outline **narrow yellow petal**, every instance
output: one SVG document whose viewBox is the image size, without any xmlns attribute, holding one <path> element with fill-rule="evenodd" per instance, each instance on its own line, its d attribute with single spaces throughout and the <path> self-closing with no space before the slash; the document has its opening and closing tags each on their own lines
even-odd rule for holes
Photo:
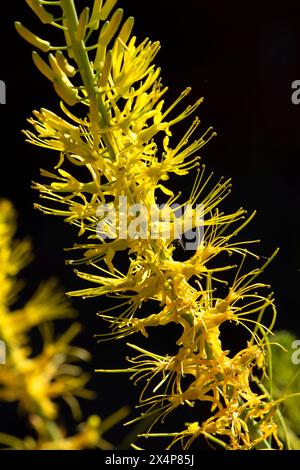
<svg viewBox="0 0 300 470">
<path fill-rule="evenodd" d="M 87 8 L 84 8 L 80 15 L 77 30 L 75 34 L 76 39 L 79 41 L 85 40 L 84 39 L 89 19 L 89 7 L 85 7 Z"/>
<path fill-rule="evenodd" d="M 29 7 L 31 8 L 41 21 L 42 23 L 47 24 L 51 23 L 54 20 L 53 15 L 46 11 L 45 9 L 39 1 L 40 0 L 25 0 Z"/>
<path fill-rule="evenodd" d="M 51 48 L 51 44 L 47 41 L 42 39 L 35 35 L 25 27 L 19 22 L 15 21 L 15 27 L 20 36 L 34 46 L 40 49 L 44 52 L 48 52 Z"/>
<path fill-rule="evenodd" d="M 47 78 L 51 81 L 53 82 L 55 75 L 53 71 L 47 64 L 40 56 L 37 52 L 33 51 L 32 56 L 34 63 L 41 73 Z"/>
</svg>

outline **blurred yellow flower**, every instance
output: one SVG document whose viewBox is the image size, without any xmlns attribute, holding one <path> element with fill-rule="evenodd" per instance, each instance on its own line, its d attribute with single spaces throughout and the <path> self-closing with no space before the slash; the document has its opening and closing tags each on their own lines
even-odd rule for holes
<svg viewBox="0 0 300 470">
<path fill-rule="evenodd" d="M 0 337 L 6 349 L 6 362 L 0 367 L 0 401 L 17 402 L 24 413 L 28 414 L 29 420 L 38 438 L 28 437 L 22 440 L 0 432 L 0 444 L 17 449 L 58 449 L 73 450 L 98 447 L 106 449 L 112 446 L 102 438 L 103 424 L 98 416 L 93 416 L 80 426 L 76 435 L 68 437 L 63 427 L 59 425 L 59 408 L 57 399 L 63 398 L 69 406 L 76 420 L 82 419 L 78 398 L 91 398 L 95 395 L 84 387 L 90 378 L 75 362 L 89 360 L 88 352 L 71 344 L 73 339 L 81 329 L 79 324 L 75 323 L 61 336 L 55 339 L 51 321 L 61 318 L 73 317 L 75 313 L 62 291 L 58 288 L 57 281 L 53 280 L 42 283 L 36 292 L 22 308 L 14 309 L 14 303 L 20 291 L 21 284 L 17 276 L 21 269 L 32 259 L 30 242 L 26 240 L 20 242 L 13 239 L 16 227 L 16 215 L 12 204 L 6 200 L 0 200 Z M 30 333 L 32 328 L 39 326 L 43 335 L 43 350 L 37 354 L 31 343 Z M 127 414 L 127 410 L 121 409 L 112 422 L 121 419 Z"/>
</svg>

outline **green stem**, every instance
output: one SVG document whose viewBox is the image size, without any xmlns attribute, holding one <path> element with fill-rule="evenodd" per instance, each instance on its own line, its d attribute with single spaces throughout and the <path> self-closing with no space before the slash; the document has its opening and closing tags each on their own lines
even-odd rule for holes
<svg viewBox="0 0 300 470">
<path fill-rule="evenodd" d="M 83 41 L 78 41 L 76 38 L 76 33 L 78 26 L 78 18 L 75 6 L 73 0 L 61 0 L 61 5 L 68 28 L 68 32 L 70 36 L 72 47 L 76 62 L 77 62 L 84 86 L 89 96 L 91 103 L 96 102 L 97 98 L 97 91 L 95 87 L 94 80 L 94 75 L 84 43 Z M 101 108 L 101 103 L 99 103 L 99 106 L 103 120 L 105 122 L 105 110 Z"/>
<path fill-rule="evenodd" d="M 61 0 L 61 4 L 72 46 L 72 51 L 80 73 L 86 91 L 89 97 L 90 103 L 90 117 L 91 123 L 96 125 L 99 129 L 99 122 L 103 128 L 109 128 L 109 120 L 102 97 L 99 94 L 95 82 L 95 77 L 85 44 L 83 40 L 79 41 L 76 37 L 76 33 L 78 26 L 78 15 L 74 4 L 74 0 Z M 115 158 L 115 153 L 108 136 L 104 132 L 102 138 L 109 151 L 111 157 Z M 94 142 L 97 147 L 100 141 L 98 128 L 94 135 Z"/>
</svg>

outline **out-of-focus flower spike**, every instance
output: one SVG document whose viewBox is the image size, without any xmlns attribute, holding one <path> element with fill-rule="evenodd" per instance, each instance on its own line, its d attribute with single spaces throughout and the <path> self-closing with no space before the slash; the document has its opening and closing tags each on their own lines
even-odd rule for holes
<svg viewBox="0 0 300 470">
<path fill-rule="evenodd" d="M 99 21 L 101 13 L 102 8 L 103 0 L 95 0 L 94 3 L 92 12 L 88 26 L 89 28 L 93 30 L 97 30 L 99 26 Z"/>
<path fill-rule="evenodd" d="M 112 52 L 110 51 L 107 52 L 106 57 L 102 73 L 99 79 L 98 83 L 99 87 L 105 87 L 107 84 L 109 75 L 111 70 L 112 60 Z"/>
<path fill-rule="evenodd" d="M 76 322 L 75 322 L 61 335 L 57 341 L 57 345 L 59 345 L 63 346 L 68 344 L 80 333 L 82 329 L 82 325 L 80 323 Z"/>
<path fill-rule="evenodd" d="M 99 41 L 99 45 L 100 47 L 105 46 L 107 46 L 113 37 L 116 33 L 120 25 L 123 15 L 123 9 L 117 9 L 116 11 L 109 22 L 105 23 L 105 24 L 101 31 Z"/>
<path fill-rule="evenodd" d="M 76 69 L 70 64 L 69 63 L 62 52 L 63 51 L 56 51 L 55 57 L 59 66 L 65 74 L 69 77 L 73 77 L 76 73 Z"/>
<path fill-rule="evenodd" d="M 28 5 L 34 12 L 38 17 L 43 24 L 51 24 L 54 20 L 54 19 L 53 15 L 46 11 L 42 4 L 41 4 L 39 0 L 25 0 Z"/>
<path fill-rule="evenodd" d="M 40 49 L 44 52 L 48 52 L 51 48 L 51 44 L 47 41 L 42 39 L 35 35 L 25 27 L 19 22 L 15 21 L 15 27 L 17 31 L 20 35 L 21 37 L 34 46 Z"/>
<path fill-rule="evenodd" d="M 53 82 L 55 75 L 53 71 L 48 65 L 40 56 L 37 52 L 33 51 L 32 56 L 34 63 L 40 72 L 47 78 L 52 82 Z"/>
<path fill-rule="evenodd" d="M 90 12 L 89 7 L 85 7 L 82 11 L 80 15 L 77 30 L 75 36 L 78 41 L 80 41 L 84 40 L 88 23 L 89 21 L 89 14 Z"/>
<path fill-rule="evenodd" d="M 105 21 L 108 17 L 117 2 L 117 0 L 107 0 L 100 12 L 99 18 L 101 21 Z"/>
</svg>

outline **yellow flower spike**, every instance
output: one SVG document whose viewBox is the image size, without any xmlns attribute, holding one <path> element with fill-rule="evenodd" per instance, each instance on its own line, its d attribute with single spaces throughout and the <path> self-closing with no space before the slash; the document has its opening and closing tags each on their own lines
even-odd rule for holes
<svg viewBox="0 0 300 470">
<path fill-rule="evenodd" d="M 25 0 L 26 2 L 33 11 L 38 17 L 43 24 L 51 24 L 54 19 L 53 15 L 46 11 L 42 4 L 40 0 Z"/>
<path fill-rule="evenodd" d="M 116 303 L 98 314 L 111 328 L 107 334 L 100 335 L 100 339 L 121 338 L 136 333 L 150 338 L 153 328 L 174 324 L 181 330 L 174 340 L 176 347 L 174 355 L 165 357 L 135 346 L 139 353 L 124 372 L 129 373 L 133 381 L 142 385 L 139 408 L 146 409 L 144 417 L 156 415 L 153 426 L 182 404 L 189 407 L 204 401 L 210 405 L 210 416 L 201 423 L 199 416 L 181 432 L 167 434 L 186 449 L 198 437 L 228 449 L 271 448 L 265 439 L 271 439 L 280 449 L 281 443 L 277 439 L 277 425 L 272 412 L 278 405 L 265 393 L 259 395 L 251 389 L 256 375 L 267 374 L 267 359 L 268 341 L 276 316 L 273 296 L 263 293 L 268 286 L 253 280 L 270 262 L 273 256 L 261 267 L 247 271 L 245 260 L 250 255 L 253 261 L 260 259 L 249 245 L 259 241 L 239 241 L 235 238 L 252 219 L 242 207 L 228 214 L 221 211 L 220 206 L 231 190 L 231 180 L 223 178 L 212 185 L 213 178 L 199 163 L 199 152 L 216 134 L 210 126 L 197 138 L 193 137 L 200 124 L 200 119 L 196 116 L 182 137 L 174 138 L 176 124 L 190 117 L 198 108 L 203 98 L 177 112 L 179 104 L 191 91 L 187 87 L 174 102 L 166 106 L 163 96 L 167 91 L 160 80 L 160 69 L 152 63 L 161 45 L 146 39 L 140 43 L 132 33 L 134 18 L 123 21 L 123 9 L 114 10 L 117 0 L 94 0 L 91 16 L 86 7 L 78 18 L 73 0 L 59 0 L 63 18 L 56 26 L 63 27 L 69 56 L 74 59 L 71 66 L 60 52 L 49 56 L 57 92 L 70 106 L 81 102 L 86 108 L 79 117 L 61 104 L 65 119 L 44 110 L 34 113 L 34 118 L 29 121 L 34 130 L 25 132 L 28 142 L 59 152 L 59 162 L 54 162 L 52 171 L 42 170 L 42 177 L 47 178 L 47 183 L 33 183 L 46 203 L 37 206 L 45 213 L 63 216 L 65 221 L 78 227 L 82 242 L 70 249 L 82 254 L 67 262 L 72 265 L 87 264 L 89 272 L 74 270 L 81 279 L 94 284 L 67 295 L 90 297 L 108 294 Z M 117 213 L 116 219 L 127 215 L 126 225 L 139 229 L 132 211 L 118 207 L 119 197 L 126 197 L 128 205 L 141 204 L 147 210 L 145 238 L 139 236 L 119 238 L 119 229 L 109 219 L 99 235 L 98 206 L 109 202 Z M 222 324 L 229 327 L 240 324 L 246 329 L 245 342 L 234 355 L 224 346 Z M 198 172 L 186 201 L 169 184 L 172 173 L 182 176 L 190 173 L 196 167 Z M 176 240 L 183 240 L 191 229 L 200 239 L 192 253 L 180 262 L 176 258 Z M 162 192 L 167 200 L 164 209 L 158 209 L 158 220 L 150 220 L 149 211 L 158 205 Z M 128 252 L 130 261 L 121 273 L 117 267 L 117 254 Z M 184 228 L 184 211 L 189 212 L 190 226 Z M 39 63 L 42 73 L 51 76 L 43 63 Z M 76 75 L 76 89 L 67 78 Z M 200 218 L 197 204 L 201 204 L 202 212 Z M 234 260 L 226 260 L 233 254 Z M 131 422 L 142 419 L 142 415 Z"/>
<path fill-rule="evenodd" d="M 34 46 L 40 49 L 44 52 L 48 52 L 51 48 L 51 44 L 47 41 L 42 39 L 35 35 L 31 32 L 19 22 L 15 21 L 15 27 L 20 36 Z"/>
</svg>

